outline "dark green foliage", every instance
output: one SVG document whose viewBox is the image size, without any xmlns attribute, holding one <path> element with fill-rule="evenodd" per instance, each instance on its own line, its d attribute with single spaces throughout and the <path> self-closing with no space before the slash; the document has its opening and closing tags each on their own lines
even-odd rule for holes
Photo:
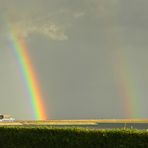
<svg viewBox="0 0 148 148">
<path fill-rule="evenodd" d="M 148 148 L 148 132 L 144 131 L 132 130 L 131 129 L 127 130 L 120 130 L 91 130 L 85 129 L 65 128 L 61 129 L 63 128 L 41 127 L 27 127 L 18 126 L 14 127 L 0 127 L 0 148 Z"/>
</svg>

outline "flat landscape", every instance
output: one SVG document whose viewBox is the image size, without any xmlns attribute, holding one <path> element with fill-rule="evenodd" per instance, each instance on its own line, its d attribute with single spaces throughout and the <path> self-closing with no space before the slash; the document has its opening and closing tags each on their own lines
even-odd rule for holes
<svg viewBox="0 0 148 148">
<path fill-rule="evenodd" d="M 93 119 L 91 120 L 18 120 L 10 122 L 11 121 L 4 122 L 0 122 L 0 125 L 8 125 L 6 124 L 13 125 L 33 125 L 31 124 L 36 125 L 34 124 L 39 125 L 37 124 L 44 125 L 96 125 L 100 123 L 148 123 L 148 119 L 99 119 L 93 120 Z"/>
<path fill-rule="evenodd" d="M 148 119 L 142 120 L 144 119 L 100 119 L 96 120 L 45 120 L 47 121 L 39 120 L 20 120 L 5 122 L 1 121 L 0 124 L 0 126 L 34 126 L 47 126 L 64 127 L 81 127 L 85 128 L 102 129 L 108 129 L 125 128 L 143 129 L 148 129 Z"/>
</svg>

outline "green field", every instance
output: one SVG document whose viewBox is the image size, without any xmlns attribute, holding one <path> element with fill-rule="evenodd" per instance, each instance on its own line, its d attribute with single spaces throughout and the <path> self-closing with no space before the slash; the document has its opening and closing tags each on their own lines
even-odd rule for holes
<svg viewBox="0 0 148 148">
<path fill-rule="evenodd" d="M 148 132 L 146 131 L 142 131 L 129 129 L 101 130 L 97 130 L 77 128 L 57 128 L 49 126 L 1 126 L 0 129 L 0 148 L 84 148 L 129 148 L 133 147 L 134 148 L 148 148 Z"/>
</svg>

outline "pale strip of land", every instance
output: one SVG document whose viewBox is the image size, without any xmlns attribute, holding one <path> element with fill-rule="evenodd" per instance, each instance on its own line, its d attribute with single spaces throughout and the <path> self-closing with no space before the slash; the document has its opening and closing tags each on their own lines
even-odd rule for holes
<svg viewBox="0 0 148 148">
<path fill-rule="evenodd" d="M 0 122 L 0 126 L 11 126 L 9 125 L 14 126 L 18 126 L 19 124 L 19 126 L 23 124 L 19 122 Z"/>
<path fill-rule="evenodd" d="M 148 119 L 99 119 L 93 120 L 94 119 L 90 120 L 44 120 L 46 121 L 40 120 L 18 120 L 10 122 L 6 121 L 8 122 L 0 122 L 0 126 L 7 125 L 15 125 L 13 126 L 18 125 L 98 125 L 100 123 L 148 123 Z"/>
<path fill-rule="evenodd" d="M 26 120 L 20 122 L 33 123 L 41 123 L 56 124 L 63 124 L 61 123 L 67 124 L 65 123 L 70 124 L 75 124 L 73 123 L 80 124 L 91 124 L 106 123 L 148 123 L 148 119 L 97 119 L 93 120 L 95 119 L 92 119 L 88 120 L 47 120 L 43 121 L 41 120 L 37 120 L 33 121 L 35 120 L 25 121 Z"/>
</svg>

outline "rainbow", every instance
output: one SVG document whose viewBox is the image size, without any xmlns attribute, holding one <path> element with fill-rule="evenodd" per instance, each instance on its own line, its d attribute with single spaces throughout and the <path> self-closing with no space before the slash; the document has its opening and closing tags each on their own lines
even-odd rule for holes
<svg viewBox="0 0 148 148">
<path fill-rule="evenodd" d="M 24 81 L 27 92 L 27 95 L 30 100 L 32 108 L 33 108 L 33 113 L 34 119 L 39 120 L 47 120 L 47 115 L 45 109 L 46 108 L 44 104 L 42 95 L 41 90 L 35 70 L 32 64 L 31 59 L 29 56 L 28 48 L 24 38 L 21 34 L 21 33 L 16 30 L 10 25 L 9 24 L 10 36 L 11 46 L 14 46 L 10 48 L 13 50 L 13 51 L 16 57 L 18 65 L 19 65 L 19 70 L 22 75 L 23 81 Z"/>
<path fill-rule="evenodd" d="M 108 49 L 112 49 L 106 54 L 111 55 L 107 57 L 109 57 L 111 61 L 111 65 L 113 70 L 113 75 L 115 82 L 117 86 L 116 90 L 117 94 L 121 100 L 121 110 L 126 118 L 141 118 L 142 116 L 142 111 L 141 106 L 142 108 L 141 101 L 140 86 L 138 83 L 136 74 L 131 61 L 132 61 L 132 57 L 130 57 L 128 49 L 125 49 L 125 47 L 123 43 L 123 38 L 120 37 L 120 30 L 117 25 L 121 23 L 120 22 L 121 18 L 119 18 L 120 7 L 123 3 L 119 1 L 116 2 L 116 6 L 113 10 L 112 8 L 112 13 L 115 15 L 111 18 L 108 14 L 108 16 L 103 14 L 102 12 L 103 19 L 102 20 L 106 27 L 104 33 L 106 40 L 106 44 Z M 102 5 L 106 5 L 107 4 L 102 1 L 98 1 L 98 6 Z M 98 7 L 98 12 L 100 12 L 100 10 Z M 113 30 L 111 30 L 111 27 L 113 27 Z"/>
<path fill-rule="evenodd" d="M 134 77 L 135 77 L 135 73 L 134 75 L 132 68 L 129 63 L 129 60 L 125 51 L 119 49 L 116 53 L 115 63 L 116 67 L 115 72 L 116 70 L 116 78 L 118 82 L 118 90 L 119 94 L 122 98 L 124 102 L 123 103 L 127 118 L 140 118 L 141 116 L 140 110 L 139 106 L 141 106 L 140 103 L 140 96 L 138 92 L 140 90 L 135 86 L 138 86 Z"/>
</svg>

